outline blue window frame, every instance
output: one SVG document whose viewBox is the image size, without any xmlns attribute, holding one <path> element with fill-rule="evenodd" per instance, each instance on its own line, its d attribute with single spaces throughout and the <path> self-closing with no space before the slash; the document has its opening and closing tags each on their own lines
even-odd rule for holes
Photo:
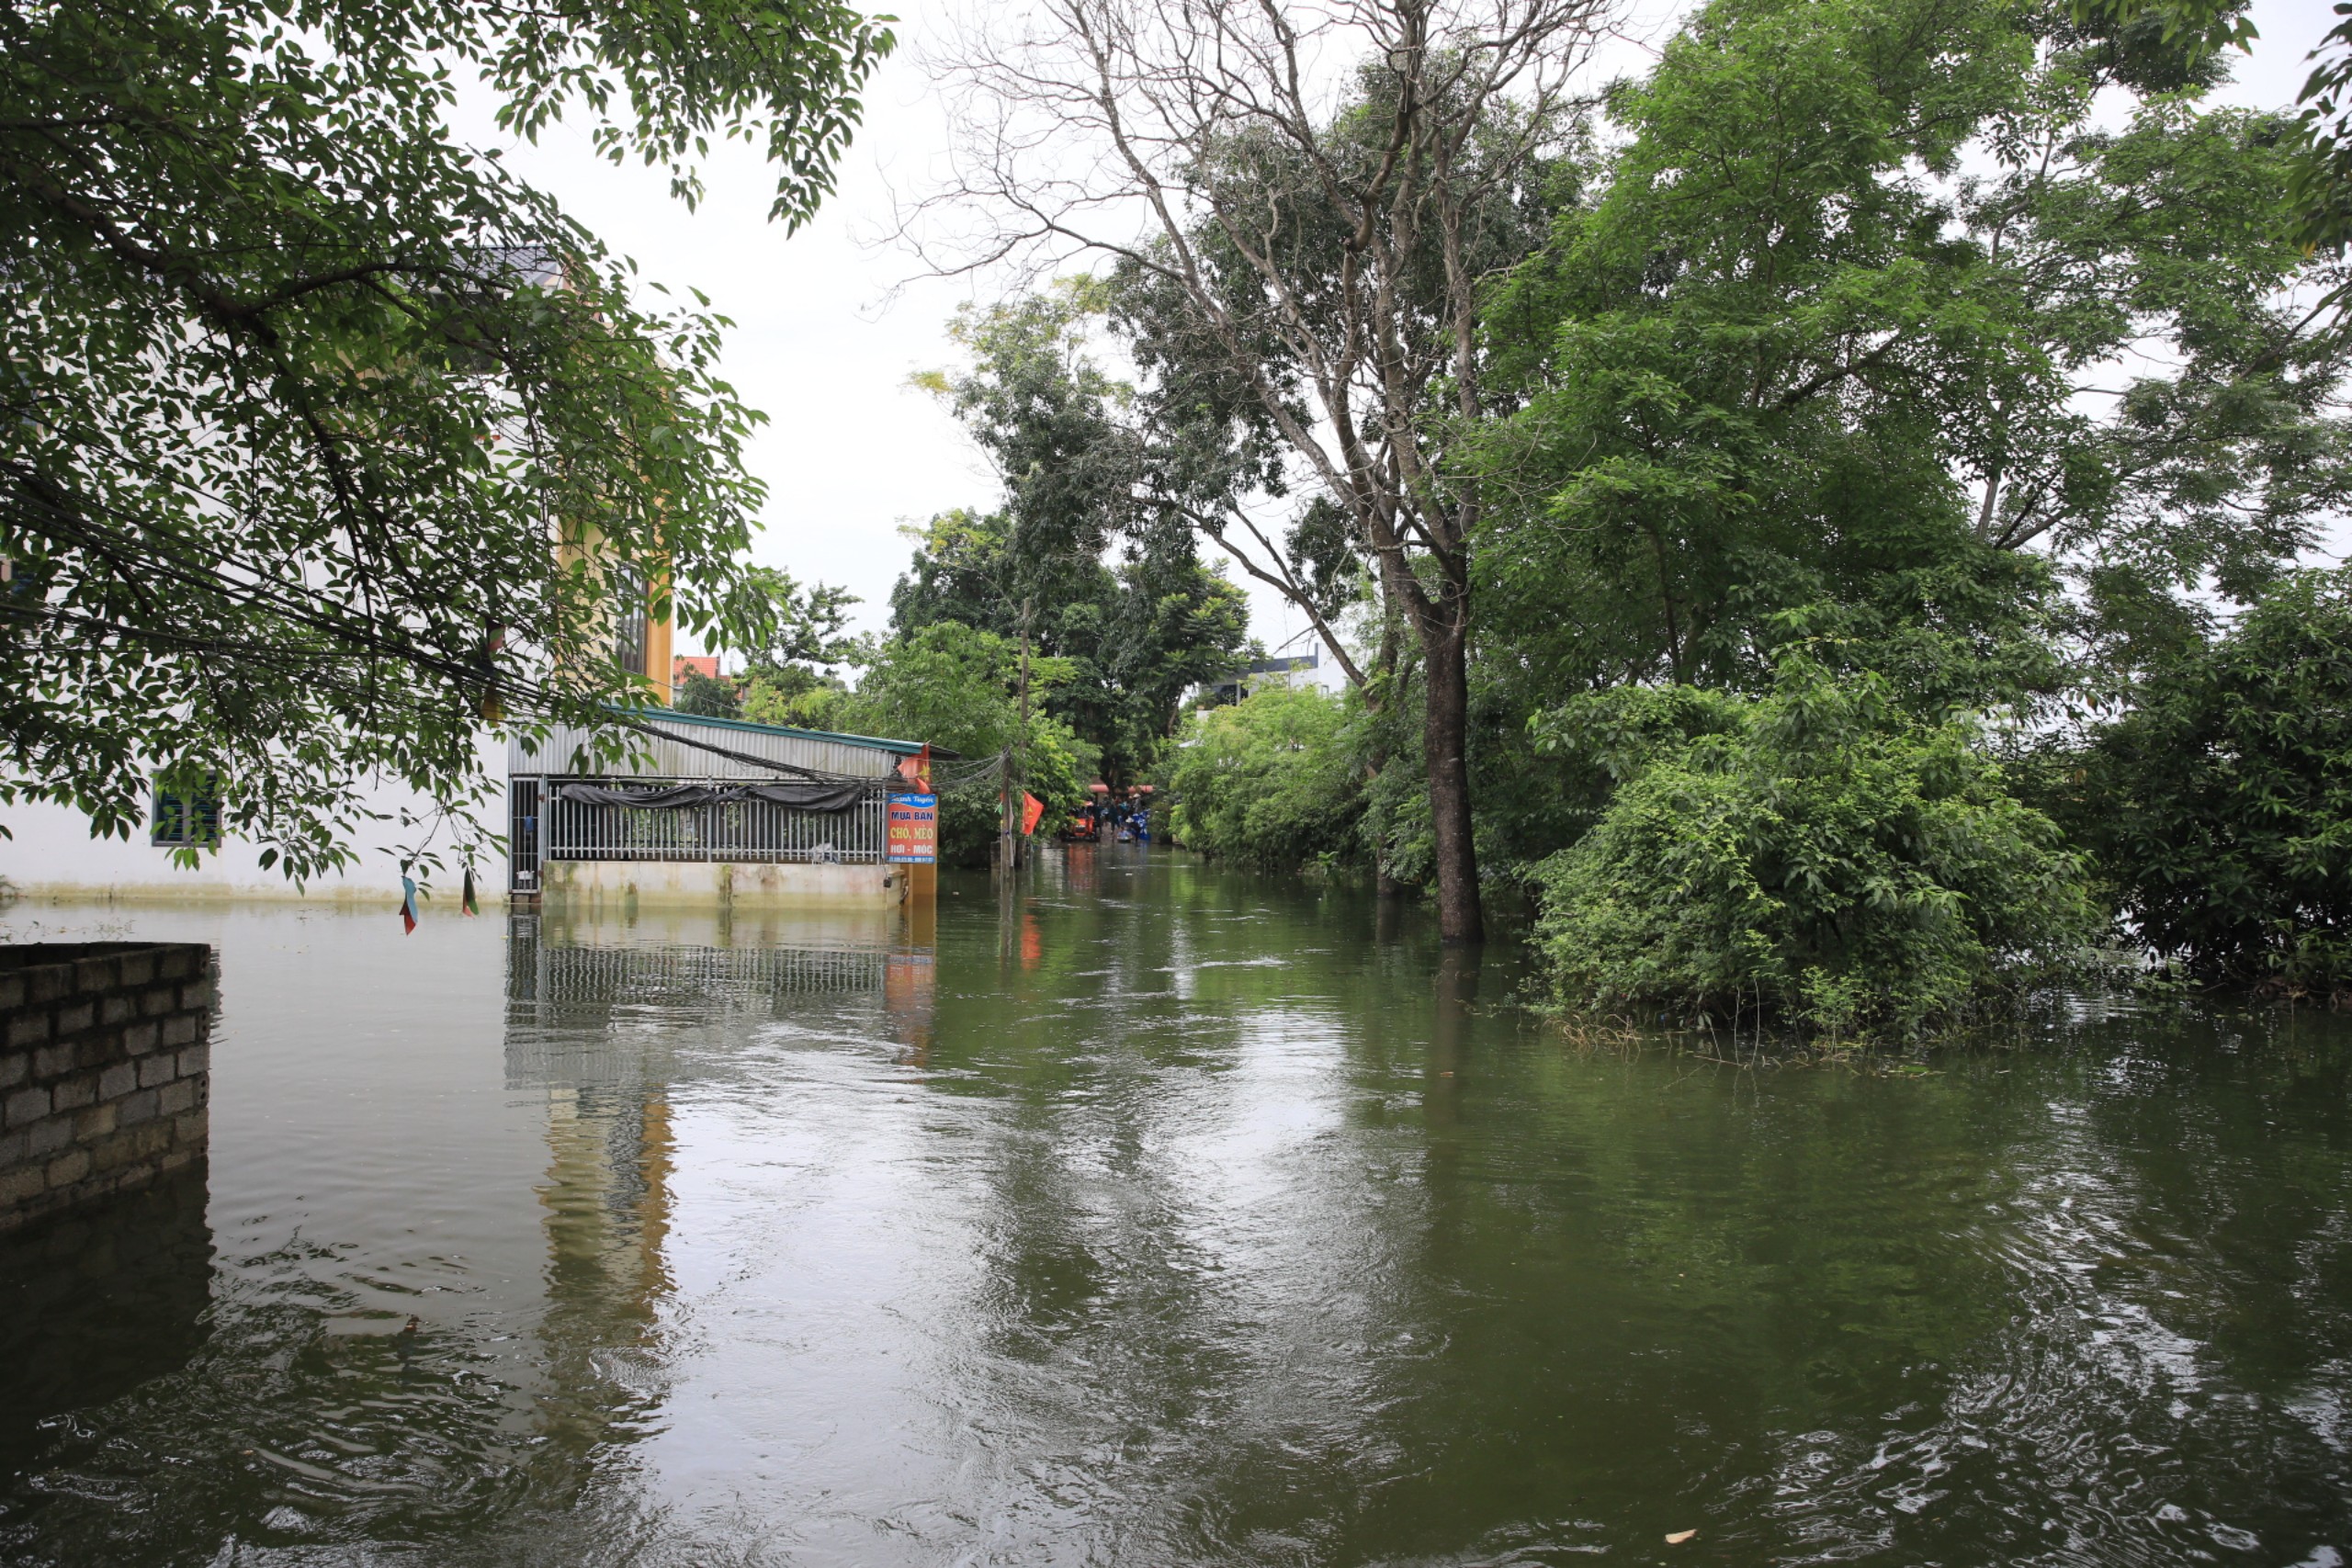
<svg viewBox="0 0 2352 1568">
<path fill-rule="evenodd" d="M 219 796 L 209 791 L 187 795 L 164 789 L 159 782 L 152 790 L 151 845 L 161 847 L 217 847 L 220 841 Z"/>
</svg>

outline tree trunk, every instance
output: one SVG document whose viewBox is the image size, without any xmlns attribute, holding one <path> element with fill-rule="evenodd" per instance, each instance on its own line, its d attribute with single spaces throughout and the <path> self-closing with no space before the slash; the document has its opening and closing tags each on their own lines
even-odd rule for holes
<svg viewBox="0 0 2352 1568">
<path fill-rule="evenodd" d="M 1017 766 L 1012 770 L 1006 792 L 1006 823 L 1012 865 L 1024 866 L 1028 858 L 1024 822 L 1028 759 L 1027 755 L 1030 706 L 1030 627 L 1034 613 L 1034 598 L 1023 599 L 1019 641 L 1018 702 L 1020 728 L 1015 741 Z"/>
<path fill-rule="evenodd" d="M 1441 939 L 1447 944 L 1476 943 L 1484 940 L 1466 761 L 1467 708 L 1466 616 L 1449 613 L 1425 635 L 1423 650 L 1426 688 L 1424 746 L 1434 842 Z"/>
<path fill-rule="evenodd" d="M 1407 636 L 1396 596 L 1384 581 L 1379 582 L 1382 631 L 1370 682 L 1358 687 L 1376 718 L 1373 727 L 1374 750 L 1367 763 L 1366 788 L 1370 791 L 1390 761 L 1384 711 L 1406 687 L 1403 655 Z M 1383 900 L 1401 899 L 1410 890 L 1391 874 L 1388 839 L 1385 833 L 1374 846 L 1376 896 Z"/>
</svg>

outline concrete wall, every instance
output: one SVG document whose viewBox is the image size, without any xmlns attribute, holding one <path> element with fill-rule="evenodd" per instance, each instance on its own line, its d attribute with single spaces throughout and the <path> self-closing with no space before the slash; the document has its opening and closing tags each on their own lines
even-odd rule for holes
<svg viewBox="0 0 2352 1568">
<path fill-rule="evenodd" d="M 0 1232 L 87 1200 L 141 1186 L 203 1157 L 208 1134 L 209 1025 L 215 1001 L 210 949 L 203 944 L 114 942 L 29 944 L 0 948 Z"/>
<path fill-rule="evenodd" d="M 590 913 L 646 906 L 689 906 L 703 908 L 803 905 L 876 908 L 896 906 L 904 896 L 909 880 L 905 865 L 858 863 L 549 861 L 542 865 L 545 907 L 551 916 L 560 909 Z"/>
</svg>

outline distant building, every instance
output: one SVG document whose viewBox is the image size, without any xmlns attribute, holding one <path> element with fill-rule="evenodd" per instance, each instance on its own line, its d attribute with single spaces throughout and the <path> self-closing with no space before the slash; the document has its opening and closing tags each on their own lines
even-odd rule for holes
<svg viewBox="0 0 2352 1568">
<path fill-rule="evenodd" d="M 1303 673 L 1309 676 L 1306 683 L 1314 684 L 1312 673 L 1319 669 L 1319 649 L 1301 654 L 1272 657 L 1248 662 L 1234 676 L 1207 687 L 1212 702 L 1220 705 L 1238 702 L 1244 694 L 1268 685 L 1295 686 Z"/>
</svg>

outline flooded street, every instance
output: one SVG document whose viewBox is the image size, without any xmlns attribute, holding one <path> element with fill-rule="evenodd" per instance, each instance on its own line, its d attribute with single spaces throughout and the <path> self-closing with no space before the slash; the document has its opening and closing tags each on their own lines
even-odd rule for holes
<svg viewBox="0 0 2352 1568">
<path fill-rule="evenodd" d="M 0 1246 L 0 1562 L 11 1564 L 1242 1564 L 1761 1563 L 2338 1564 L 2352 1557 L 2352 1025 L 2309 1014 L 2123 1012 L 1903 1073 L 1736 1067 L 1668 1049 L 1581 1051 L 1513 1006 L 1513 954 L 1441 958 L 1421 911 L 1222 873 L 1180 854 L 1108 846 L 1052 855 L 1009 903 L 983 877 L 946 881 L 935 930 L 792 917 L 429 918 L 405 941 L 390 911 L 14 908 L 15 934 L 209 940 L 220 950 L 209 1167 L 195 1179 Z"/>
</svg>

